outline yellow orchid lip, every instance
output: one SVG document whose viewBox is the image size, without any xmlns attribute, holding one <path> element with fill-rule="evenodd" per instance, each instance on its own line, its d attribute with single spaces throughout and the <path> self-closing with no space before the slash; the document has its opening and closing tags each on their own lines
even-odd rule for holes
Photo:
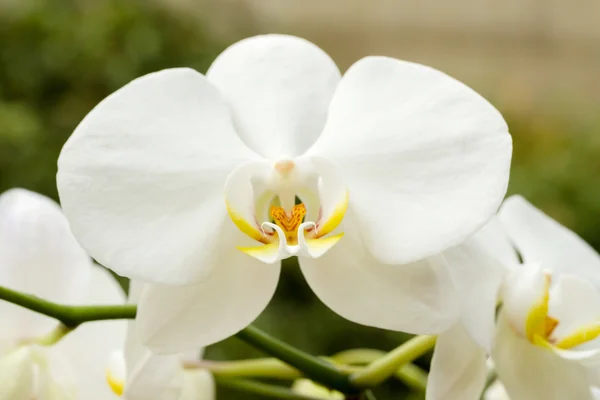
<svg viewBox="0 0 600 400">
<path fill-rule="evenodd" d="M 562 338 L 555 344 L 556 347 L 562 349 L 570 349 L 595 339 L 600 336 L 600 323 L 595 323 L 595 324 L 584 326 L 576 330 Z"/>
<path fill-rule="evenodd" d="M 274 163 L 264 160 L 247 163 L 238 167 L 228 175 L 225 187 L 225 200 L 228 213 L 231 219 L 240 231 L 258 243 L 256 246 L 237 246 L 241 251 L 266 263 L 273 263 L 284 258 L 296 255 L 305 255 L 313 258 L 321 256 L 340 240 L 343 235 L 338 233 L 333 237 L 320 243 L 318 242 L 336 230 L 341 223 L 347 211 L 349 202 L 349 192 L 343 181 L 342 173 L 334 164 L 316 157 L 283 159 Z"/>
<path fill-rule="evenodd" d="M 336 205 L 326 221 L 318 221 L 317 223 L 303 222 L 306 214 L 306 206 L 302 203 L 295 205 L 289 213 L 283 207 L 271 206 L 270 215 L 274 223 L 264 223 L 272 228 L 275 232 L 270 232 L 263 229 L 257 229 L 248 221 L 242 222 L 237 218 L 240 214 L 230 212 L 230 215 L 240 230 L 252 238 L 262 243 L 260 246 L 238 247 L 239 250 L 251 256 L 267 263 L 274 263 L 282 254 L 282 240 L 285 253 L 284 256 L 297 255 L 307 255 L 311 257 L 320 257 L 336 244 L 345 234 L 342 232 L 332 236 L 326 236 L 341 223 L 348 207 L 349 197 L 347 193 L 341 202 Z"/>
<path fill-rule="evenodd" d="M 527 315 L 525 326 L 525 330 L 527 338 L 531 343 L 538 337 L 545 340 L 549 338 L 558 323 L 558 321 L 548 316 L 550 294 L 549 292 L 551 281 L 550 275 L 545 275 L 544 289 L 542 295 L 538 301 L 533 304 Z"/>
<path fill-rule="evenodd" d="M 526 332 L 527 338 L 531 343 L 546 348 L 555 348 L 565 350 L 572 349 L 578 346 L 595 339 L 600 336 L 600 322 L 583 326 L 560 338 L 553 338 L 552 336 L 560 321 L 548 315 L 549 309 L 550 290 L 551 279 L 550 275 L 546 275 L 546 279 L 543 294 L 539 300 L 531 308 L 528 314 L 526 322 Z"/>
</svg>

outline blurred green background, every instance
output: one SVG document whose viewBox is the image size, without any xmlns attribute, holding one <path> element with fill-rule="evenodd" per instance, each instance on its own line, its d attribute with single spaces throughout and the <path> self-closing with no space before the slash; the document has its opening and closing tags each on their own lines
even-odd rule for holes
<svg viewBox="0 0 600 400">
<path fill-rule="evenodd" d="M 245 36 L 272 31 L 296 34 L 310 39 L 330 53 L 343 69 L 362 56 L 377 53 L 422 62 L 440 68 L 475 88 L 496 105 L 508 120 L 514 140 L 514 159 L 510 193 L 520 193 L 600 249 L 600 115 L 598 111 L 600 34 L 582 23 L 577 26 L 583 34 L 559 19 L 576 17 L 535 9 L 531 20 L 542 27 L 535 28 L 523 10 L 509 10 L 508 2 L 489 2 L 486 9 L 471 9 L 466 16 L 444 7 L 424 13 L 407 4 L 404 8 L 395 2 L 332 1 L 336 6 L 313 1 L 284 4 L 273 1 L 160 1 L 150 2 L 115 0 L 82 1 L 0 0 L 0 191 L 19 186 L 57 198 L 55 183 L 56 161 L 61 146 L 85 114 L 104 97 L 137 76 L 167 67 L 190 66 L 204 72 L 214 57 L 229 44 Z M 392 348 L 404 339 L 403 335 L 355 325 L 345 321 L 327 309 L 312 295 L 293 261 L 287 264 L 275 298 L 257 323 L 266 330 L 314 354 L 330 354 L 353 347 Z M 208 358 L 225 359 L 260 355 L 234 338 L 208 349 Z M 400 398 L 405 389 L 401 383 L 390 383 L 377 392 L 379 399 Z M 252 398 L 224 390 L 219 392 L 219 399 Z M 497 17 L 490 26 L 489 14 Z"/>
</svg>

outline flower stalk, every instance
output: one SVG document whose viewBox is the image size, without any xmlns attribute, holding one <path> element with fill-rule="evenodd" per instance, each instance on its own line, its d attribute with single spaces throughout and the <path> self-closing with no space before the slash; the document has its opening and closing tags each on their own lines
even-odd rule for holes
<svg viewBox="0 0 600 400">
<path fill-rule="evenodd" d="M 344 393 L 353 393 L 358 392 L 357 388 L 350 382 L 349 376 L 342 372 L 333 365 L 328 362 L 310 355 L 294 347 L 271 336 L 255 327 L 250 325 L 235 336 L 249 344 L 261 350 L 302 371 L 308 378 L 316 381 L 326 386 Z"/>
<path fill-rule="evenodd" d="M 58 326 L 47 335 L 32 341 L 34 343 L 44 346 L 50 346 L 55 344 L 59 341 L 74 329 L 68 327 L 61 322 Z"/>
<path fill-rule="evenodd" d="M 269 398 L 299 400 L 318 400 L 317 398 L 306 396 L 295 392 L 289 389 L 280 386 L 272 385 L 248 379 L 242 379 L 228 378 L 220 376 L 216 376 L 215 379 L 216 383 L 221 386 L 248 393 L 258 394 L 258 395 Z"/>
<path fill-rule="evenodd" d="M 71 330 L 83 323 L 92 321 L 118 319 L 132 319 L 136 317 L 136 305 L 113 305 L 91 306 L 76 306 L 59 304 L 45 300 L 33 295 L 23 293 L 4 287 L 0 286 L 0 300 L 4 300 L 28 309 L 48 316 L 58 320 L 67 328 Z"/>
<path fill-rule="evenodd" d="M 359 372 L 354 373 L 350 378 L 351 382 L 358 387 L 362 387 L 366 388 L 376 386 L 394 374 L 400 366 L 408 364 L 434 348 L 437 336 L 423 335 L 421 336 L 416 336 L 404 343 L 382 357 L 371 362 L 366 368 Z"/>
<path fill-rule="evenodd" d="M 349 381 L 349 376 L 328 362 L 304 352 L 286 343 L 267 334 L 254 326 L 250 325 L 236 335 L 240 339 L 261 350 L 302 371 L 305 376 L 333 389 L 346 393 L 355 393 L 359 391 Z M 42 299 L 38 297 L 0 286 L 0 299 L 48 316 L 56 319 L 61 322 L 65 329 L 71 330 L 83 323 L 92 321 L 116 319 L 132 319 L 136 317 L 137 307 L 129 304 L 117 305 L 89 306 L 76 306 L 59 304 Z"/>
<path fill-rule="evenodd" d="M 342 370 L 351 370 L 356 375 L 365 369 L 356 365 L 361 365 L 370 364 L 377 360 L 384 358 L 387 353 L 381 350 L 362 348 L 344 350 L 330 357 L 331 360 L 337 364 L 343 364 Z M 415 391 L 425 392 L 427 387 L 428 375 L 426 371 L 411 363 L 407 363 L 398 367 L 394 373 L 393 376 Z"/>
<path fill-rule="evenodd" d="M 192 363 L 186 363 L 185 368 L 197 368 L 209 370 L 214 375 L 226 378 L 261 378 L 287 380 L 294 380 L 302 377 L 302 373 L 298 370 L 290 366 L 275 358 L 258 358 L 253 359 L 230 361 L 220 361 L 202 360 Z"/>
</svg>

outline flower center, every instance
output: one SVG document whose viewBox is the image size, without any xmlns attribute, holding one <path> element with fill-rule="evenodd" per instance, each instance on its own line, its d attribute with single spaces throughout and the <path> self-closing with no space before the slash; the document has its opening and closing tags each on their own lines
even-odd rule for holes
<svg viewBox="0 0 600 400">
<path fill-rule="evenodd" d="M 341 223 L 348 206 L 348 191 L 342 181 L 340 172 L 337 167 L 324 160 L 312 158 L 301 158 L 293 160 L 285 159 L 273 163 L 266 161 L 255 161 L 240 166 L 231 173 L 226 182 L 225 193 L 227 209 L 232 221 L 246 235 L 262 245 L 256 246 L 237 246 L 240 250 L 264 262 L 273 263 L 281 259 L 296 255 L 315 257 L 321 256 L 340 240 L 344 233 L 329 236 Z M 299 198 L 301 203 L 295 204 Z"/>
<path fill-rule="evenodd" d="M 282 229 L 285 235 L 287 243 L 290 245 L 298 245 L 298 230 L 306 214 L 306 208 L 304 204 L 300 203 L 292 208 L 291 212 L 287 212 L 281 207 L 275 206 L 271 206 L 270 215 L 276 225 Z"/>
<path fill-rule="evenodd" d="M 565 334 L 558 336 L 554 335 L 560 321 L 549 314 L 550 290 L 551 276 L 546 274 L 543 294 L 537 303 L 533 305 L 529 311 L 526 322 L 526 333 L 527 339 L 532 343 L 544 347 L 554 347 L 565 350 L 574 348 L 597 338 L 600 334 L 600 323 L 595 323 L 578 327 Z"/>
</svg>

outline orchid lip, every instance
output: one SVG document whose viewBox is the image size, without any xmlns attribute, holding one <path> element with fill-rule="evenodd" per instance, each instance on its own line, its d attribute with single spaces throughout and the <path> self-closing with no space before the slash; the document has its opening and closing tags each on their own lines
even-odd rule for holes
<svg viewBox="0 0 600 400">
<path fill-rule="evenodd" d="M 545 273 L 544 278 L 543 289 L 538 298 L 530 307 L 526 315 L 525 328 L 525 336 L 532 344 L 551 349 L 567 350 L 576 349 L 577 347 L 593 340 L 600 336 L 600 321 L 584 324 L 557 335 L 557 328 L 561 323 L 560 319 L 553 316 L 552 317 L 549 304 L 551 299 L 551 292 L 550 288 L 552 279 L 550 273 Z"/>
<path fill-rule="evenodd" d="M 296 255 L 314 257 L 320 256 L 339 241 L 343 235 L 335 235 L 332 240 L 327 236 L 340 226 L 347 209 L 349 198 L 347 188 L 343 185 L 340 172 L 337 167 L 326 161 L 312 158 L 294 160 L 283 159 L 272 164 L 266 161 L 255 162 L 242 165 L 232 172 L 228 178 L 225 189 L 227 210 L 231 219 L 241 232 L 262 245 L 254 246 L 237 246 L 240 250 L 266 263 L 273 263 L 281 259 Z"/>
</svg>

